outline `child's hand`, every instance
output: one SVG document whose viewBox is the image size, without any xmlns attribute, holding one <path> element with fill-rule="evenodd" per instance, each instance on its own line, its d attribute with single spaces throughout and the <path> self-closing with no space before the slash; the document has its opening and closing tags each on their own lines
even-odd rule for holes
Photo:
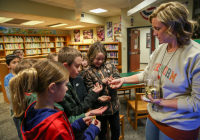
<svg viewBox="0 0 200 140">
<path fill-rule="evenodd" d="M 99 120 L 95 119 L 92 121 L 92 125 L 93 124 L 98 127 L 101 132 L 101 122 Z"/>
<path fill-rule="evenodd" d="M 106 78 L 104 79 L 102 79 L 102 83 L 106 85 L 108 85 L 108 80 L 110 79 Z"/>
<path fill-rule="evenodd" d="M 86 118 L 88 116 L 94 116 L 101 115 L 107 108 L 107 106 L 103 107 L 101 107 L 97 109 L 92 110 L 86 113 L 85 114 Z"/>
<path fill-rule="evenodd" d="M 103 88 L 101 84 L 100 86 L 99 83 L 96 83 L 96 87 L 94 84 L 94 89 L 92 90 L 98 94 Z"/>
<path fill-rule="evenodd" d="M 91 118 L 92 120 L 92 117 L 86 117 L 82 119 L 84 120 L 83 121 L 89 126 L 92 122 Z"/>
<path fill-rule="evenodd" d="M 109 96 L 104 95 L 98 98 L 98 100 L 102 102 L 107 102 L 111 100 L 111 97 Z"/>
</svg>

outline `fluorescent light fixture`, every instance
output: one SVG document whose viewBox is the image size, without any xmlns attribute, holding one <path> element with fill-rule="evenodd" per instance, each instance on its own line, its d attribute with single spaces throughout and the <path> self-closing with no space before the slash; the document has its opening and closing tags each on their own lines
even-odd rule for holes
<svg viewBox="0 0 200 140">
<path fill-rule="evenodd" d="M 44 21 L 29 21 L 21 24 L 22 25 L 34 25 L 42 23 L 44 23 Z"/>
<path fill-rule="evenodd" d="M 90 12 L 97 13 L 107 12 L 107 10 L 99 8 L 97 9 L 89 10 Z"/>
<path fill-rule="evenodd" d="M 155 2 L 156 1 L 158 0 L 146 0 L 142 2 L 127 12 L 127 16 L 129 16 L 137 12 L 142 9 Z"/>
<path fill-rule="evenodd" d="M 2 23 L 15 19 L 13 18 L 0 17 L 0 23 Z"/>
<path fill-rule="evenodd" d="M 67 25 L 69 24 L 55 24 L 57 25 L 48 26 L 51 27 L 55 27 Z"/>
<path fill-rule="evenodd" d="M 74 28 L 85 27 L 85 26 L 80 25 L 76 25 L 77 26 L 64 27 L 67 28 Z"/>
</svg>

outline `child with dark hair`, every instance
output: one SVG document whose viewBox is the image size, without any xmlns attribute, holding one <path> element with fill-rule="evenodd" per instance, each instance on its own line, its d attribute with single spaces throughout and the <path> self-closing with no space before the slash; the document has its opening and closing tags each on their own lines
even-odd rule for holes
<svg viewBox="0 0 200 140">
<path fill-rule="evenodd" d="M 10 73 L 9 74 L 5 76 L 4 80 L 4 84 L 6 92 L 7 97 L 10 103 L 11 114 L 12 116 L 12 110 L 13 110 L 12 106 L 11 97 L 9 86 L 9 82 L 11 78 L 12 78 L 16 75 L 15 70 L 15 69 L 18 64 L 20 60 L 19 56 L 17 55 L 12 54 L 8 55 L 5 57 L 7 66 L 10 69 Z M 13 120 L 15 124 L 16 128 L 17 128 L 18 124 L 19 125 L 17 120 L 14 117 Z M 19 139 L 21 136 L 20 129 L 17 129 L 18 133 Z"/>
</svg>

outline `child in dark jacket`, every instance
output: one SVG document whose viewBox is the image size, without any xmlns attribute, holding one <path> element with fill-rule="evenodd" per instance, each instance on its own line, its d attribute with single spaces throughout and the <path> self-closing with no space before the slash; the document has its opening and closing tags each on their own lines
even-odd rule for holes
<svg viewBox="0 0 200 140">
<path fill-rule="evenodd" d="M 109 108 L 101 115 L 96 117 L 101 121 L 101 130 L 102 130 L 99 135 L 99 139 L 102 140 L 106 139 L 107 127 L 107 120 L 109 121 L 111 130 L 111 140 L 115 140 L 119 139 L 120 131 L 119 117 L 119 113 L 120 103 L 118 98 L 116 89 L 112 89 L 109 84 L 109 80 L 110 80 L 114 78 L 116 79 L 121 77 L 118 71 L 114 65 L 108 62 L 106 62 L 107 60 L 107 54 L 106 49 L 103 44 L 99 43 L 101 42 L 95 42 L 90 48 L 88 54 L 89 66 L 86 70 L 84 76 L 84 81 L 86 88 L 88 92 L 92 90 L 94 85 L 98 82 L 99 83 L 103 85 L 103 89 L 99 94 L 99 98 L 104 98 L 105 102 L 96 101 L 92 108 L 93 109 L 99 108 L 101 106 L 106 106 Z M 106 97 L 109 96 L 109 98 Z"/>
<path fill-rule="evenodd" d="M 78 120 L 71 126 L 65 113 L 61 111 L 54 106 L 54 102 L 58 102 L 62 100 L 64 96 L 67 89 L 67 85 L 69 76 L 68 70 L 60 63 L 49 60 L 41 60 L 33 65 L 33 67 L 19 72 L 10 82 L 10 86 L 12 98 L 14 117 L 19 117 L 25 112 L 24 120 L 23 120 L 21 129 L 22 133 L 23 139 L 61 139 L 74 140 L 74 136 L 73 131 L 78 132 L 84 129 L 86 129 L 89 124 L 89 126 L 84 135 L 83 139 L 94 139 L 95 135 L 99 133 L 100 121 L 96 120 L 91 121 L 90 117 L 85 118 L 81 118 Z M 32 103 L 26 111 L 25 113 L 26 106 L 25 91 L 26 93 L 33 92 L 37 92 L 37 101 Z"/>
</svg>

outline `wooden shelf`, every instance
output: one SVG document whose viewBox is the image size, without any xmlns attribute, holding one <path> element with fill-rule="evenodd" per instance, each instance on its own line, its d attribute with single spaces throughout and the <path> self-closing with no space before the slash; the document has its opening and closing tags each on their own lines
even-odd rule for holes
<svg viewBox="0 0 200 140">
<path fill-rule="evenodd" d="M 86 50 L 78 50 L 81 51 L 88 51 L 90 49 Z"/>
<path fill-rule="evenodd" d="M 25 43 L 23 42 L 3 42 L 6 43 Z"/>
<path fill-rule="evenodd" d="M 40 47 L 36 48 L 25 48 L 28 49 L 43 49 Z"/>
<path fill-rule="evenodd" d="M 24 42 L 27 43 L 41 43 L 41 41 L 39 42 Z"/>
<path fill-rule="evenodd" d="M 68 43 L 69 45 L 69 40 L 71 40 L 71 36 L 67 35 L 57 35 L 59 36 L 52 35 L 48 35 L 40 36 L 42 35 L 37 35 L 31 34 L 33 35 L 16 34 L 0 34 L 3 40 L 1 43 L 0 41 L 1 47 L 3 43 L 3 48 L 5 48 L 6 44 L 16 44 L 16 45 L 20 44 L 20 43 L 24 45 L 24 49 L 19 49 L 24 51 L 24 56 L 35 55 L 39 55 L 37 54 L 26 54 L 26 50 L 47 49 L 51 49 L 51 52 L 55 52 L 56 54 L 56 47 L 56 43 L 60 43 L 63 46 L 67 46 Z M 5 55 L 7 51 L 12 51 L 16 49 L 9 49 L 7 50 L 3 49 L 5 50 L 0 50 L 0 55 L 2 55 L 2 57 L 6 57 L 3 55 Z M 42 43 L 45 46 L 46 46 L 45 43 L 50 43 L 55 47 L 49 47 L 50 45 L 48 47 L 42 47 Z M 37 44 L 36 43 L 41 45 L 41 47 L 37 47 L 35 48 L 29 47 L 33 44 Z M 60 40 L 62 39 L 63 41 L 59 41 L 57 40 L 58 38 L 56 37 L 59 37 Z M 17 40 L 18 39 L 20 39 L 20 42 L 17 42 Z M 42 52 L 41 55 L 46 54 Z M 30 44 L 30 46 L 26 45 L 29 44 Z M 14 41 L 9 41 L 12 40 Z M 0 62 L 2 61 L 1 59 Z M 15 38 L 17 37 L 17 39 Z M 60 46 L 59 48 L 61 48 Z M 28 40 L 30 41 L 27 41 Z"/>
<path fill-rule="evenodd" d="M 114 59 L 118 59 L 118 57 L 108 57 L 106 58 Z"/>
<path fill-rule="evenodd" d="M 5 49 L 5 51 L 16 50 L 16 49 Z M 17 49 L 19 50 L 25 50 L 23 49 Z"/>
<path fill-rule="evenodd" d="M 106 51 L 112 52 L 115 51 L 119 51 L 117 50 L 107 50 Z"/>
</svg>

